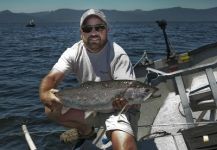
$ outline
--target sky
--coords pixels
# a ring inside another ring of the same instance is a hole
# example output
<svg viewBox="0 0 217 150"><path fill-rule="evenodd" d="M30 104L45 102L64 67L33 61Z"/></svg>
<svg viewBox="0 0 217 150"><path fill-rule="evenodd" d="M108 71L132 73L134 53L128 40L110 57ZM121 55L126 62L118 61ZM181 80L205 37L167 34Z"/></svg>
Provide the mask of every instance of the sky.
<svg viewBox="0 0 217 150"><path fill-rule="evenodd" d="M106 9L121 10L125 11L126 10L132 10L139 9L148 11L149 10L160 9L164 8L179 7L188 8L203 9L215 7L217 7L217 0L0 0L0 11L7 10L9 10L13 12L23 12L27 13L32 12L47 11L51 11L63 8L66 8L80 10L84 10L90 8Z"/></svg>

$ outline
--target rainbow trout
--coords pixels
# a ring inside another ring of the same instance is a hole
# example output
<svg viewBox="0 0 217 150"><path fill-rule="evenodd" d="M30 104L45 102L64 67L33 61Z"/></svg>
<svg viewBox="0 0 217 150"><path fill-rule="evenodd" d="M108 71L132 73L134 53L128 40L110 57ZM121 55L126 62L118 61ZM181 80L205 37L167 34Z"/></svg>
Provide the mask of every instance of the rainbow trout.
<svg viewBox="0 0 217 150"><path fill-rule="evenodd" d="M82 110L95 111L112 110L113 108L112 103L115 98L119 98L123 97L127 100L129 105L136 104L140 104L146 101L157 89L157 88L149 86L143 83L138 81L128 80L112 80L110 81L105 81L97 82L89 81L82 84L80 86L68 89L65 89L56 93L56 95L61 101L65 107L75 108L78 109Z"/></svg>

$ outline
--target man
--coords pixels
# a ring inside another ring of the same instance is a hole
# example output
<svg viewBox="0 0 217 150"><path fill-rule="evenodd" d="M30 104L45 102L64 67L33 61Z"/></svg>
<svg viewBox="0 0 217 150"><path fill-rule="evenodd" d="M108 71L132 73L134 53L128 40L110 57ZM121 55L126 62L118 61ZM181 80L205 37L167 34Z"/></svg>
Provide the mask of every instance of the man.
<svg viewBox="0 0 217 150"><path fill-rule="evenodd" d="M119 80L123 79L128 80L135 80L135 77L131 62L125 51L117 44L108 40L108 23L105 14L99 10L93 9L88 9L82 16L80 22L81 41L75 43L72 47L67 49L61 56L50 72L42 81L40 87L40 100L44 103L47 116L65 126L75 129L76 134L71 136L73 140L85 138L90 139L94 136L93 127L96 127L99 122L104 119L108 136L112 142L113 149L118 149L131 150L136 149L136 144L135 139L137 131L137 123L139 116L139 110L135 108L131 108L126 112L117 117L117 112L127 104L123 97L118 99L113 103L114 109L112 112L102 112L97 114L97 116L90 119L84 120L84 111L73 109L64 109L60 101L55 95L56 90L54 90L65 76L71 72L75 73L78 80L81 83L88 81L95 81L97 82L105 80Z"/></svg>

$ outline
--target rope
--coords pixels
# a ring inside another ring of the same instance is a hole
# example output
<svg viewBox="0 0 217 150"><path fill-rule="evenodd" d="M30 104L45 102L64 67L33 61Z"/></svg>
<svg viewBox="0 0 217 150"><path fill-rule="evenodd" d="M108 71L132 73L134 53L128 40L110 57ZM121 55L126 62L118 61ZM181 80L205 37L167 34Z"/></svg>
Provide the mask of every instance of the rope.
<svg viewBox="0 0 217 150"><path fill-rule="evenodd" d="M143 59L146 57L147 57L147 52L145 50L143 54L141 57L136 63L137 64L134 64L133 68L135 68L142 60Z"/></svg>

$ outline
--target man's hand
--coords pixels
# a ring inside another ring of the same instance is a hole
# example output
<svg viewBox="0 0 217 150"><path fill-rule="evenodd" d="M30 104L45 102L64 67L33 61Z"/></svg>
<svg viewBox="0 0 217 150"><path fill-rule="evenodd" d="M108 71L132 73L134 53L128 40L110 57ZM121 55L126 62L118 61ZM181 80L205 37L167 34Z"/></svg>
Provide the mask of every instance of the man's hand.
<svg viewBox="0 0 217 150"><path fill-rule="evenodd" d="M58 91L57 89L52 89L44 93L42 98L41 99L45 106L47 107L52 111L56 108L60 106L61 106L61 102L59 98L56 97L55 93L59 92Z"/></svg>
<svg viewBox="0 0 217 150"><path fill-rule="evenodd" d="M115 98L112 104L114 108L115 109L120 110L126 105L127 105L128 102L127 101L125 98L121 97L122 98Z"/></svg>
<svg viewBox="0 0 217 150"><path fill-rule="evenodd" d="M112 104L114 109L120 110L129 103L128 102L125 98L121 97L123 98L115 98ZM129 105L125 108L128 109L129 108L140 109L141 105L142 104L132 104L134 105Z"/></svg>

